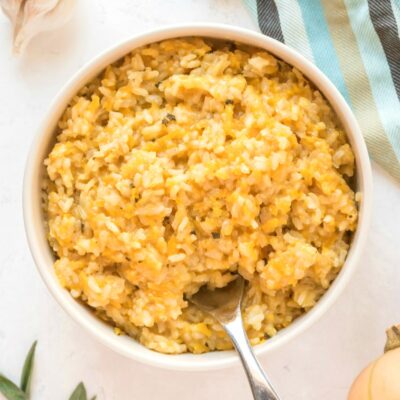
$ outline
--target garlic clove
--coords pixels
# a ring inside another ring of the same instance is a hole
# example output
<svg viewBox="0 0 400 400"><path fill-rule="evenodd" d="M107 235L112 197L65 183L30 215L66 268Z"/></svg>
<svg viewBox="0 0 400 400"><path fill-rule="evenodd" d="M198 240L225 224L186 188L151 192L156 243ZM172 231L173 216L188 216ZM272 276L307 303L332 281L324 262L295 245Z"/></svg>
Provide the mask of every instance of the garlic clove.
<svg viewBox="0 0 400 400"><path fill-rule="evenodd" d="M17 19L18 14L24 1L22 0L0 0L0 6L3 11L10 20L14 26Z"/></svg>
<svg viewBox="0 0 400 400"><path fill-rule="evenodd" d="M15 0L0 0L3 10L10 19L14 27L14 34L13 49L16 54L21 53L32 38L41 32L55 29L66 23L72 15L76 0L20 0L19 2Z"/></svg>

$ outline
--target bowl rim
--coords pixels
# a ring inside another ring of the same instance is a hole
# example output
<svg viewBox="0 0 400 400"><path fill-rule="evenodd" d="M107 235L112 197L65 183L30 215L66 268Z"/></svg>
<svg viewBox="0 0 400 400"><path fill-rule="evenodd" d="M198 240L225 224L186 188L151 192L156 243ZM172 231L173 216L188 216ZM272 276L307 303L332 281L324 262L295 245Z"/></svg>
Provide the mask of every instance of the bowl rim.
<svg viewBox="0 0 400 400"><path fill-rule="evenodd" d="M282 43L255 31L225 24L207 23L190 23L169 25L131 36L106 49L79 68L58 92L47 111L32 142L25 168L22 200L24 224L29 247L38 271L50 292L64 310L99 341L115 351L131 359L162 368L177 370L198 371L225 368L236 364L240 360L234 351L211 352L198 355L189 354L175 355L168 355L149 350L134 340L115 335L109 328L105 329L101 328L101 321L95 322L92 318L88 318L88 312L65 291L57 281L52 267L46 259L44 253L49 251L49 245L45 250L40 242L40 229L43 237L43 222L39 221L37 208L34 203L36 189L33 184L36 175L42 167L43 159L40 155L45 142L47 147L54 134L55 121L59 119L60 110L64 108L74 93L90 79L96 75L106 66L137 47L162 40L190 36L198 36L232 40L263 48L301 71L326 97L345 126L348 137L356 157L358 179L362 195L357 229L344 265L340 273L327 291L313 308L275 336L254 348L256 355L262 355L272 352L303 332L313 324L328 310L344 289L351 277L366 241L372 211L372 177L371 166L365 143L356 119L341 94L325 75L313 64L296 51Z"/></svg>

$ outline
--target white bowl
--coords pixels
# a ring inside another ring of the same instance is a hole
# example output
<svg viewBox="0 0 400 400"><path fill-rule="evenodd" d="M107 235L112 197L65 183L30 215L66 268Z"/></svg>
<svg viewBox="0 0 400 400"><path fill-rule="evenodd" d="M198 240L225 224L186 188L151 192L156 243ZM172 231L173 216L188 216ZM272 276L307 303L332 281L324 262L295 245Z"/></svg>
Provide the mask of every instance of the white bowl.
<svg viewBox="0 0 400 400"><path fill-rule="evenodd" d="M187 36L202 36L233 40L259 47L264 49L297 68L305 74L325 96L332 105L344 126L355 154L357 170L357 190L362 193L362 200L360 205L358 226L344 266L340 273L329 289L311 311L299 318L292 324L264 343L255 347L255 352L260 355L273 351L300 334L326 312L342 291L352 275L365 243L370 220L372 187L371 167L365 143L357 123L350 109L339 92L322 72L297 52L277 41L258 33L235 27L213 24L193 24L187 25L171 26L135 36L107 50L80 69L65 85L54 100L32 145L25 172L23 194L23 206L25 227L31 251L39 272L51 293L68 314L98 340L122 355L155 366L179 370L206 370L230 366L238 361L238 357L234 351L211 352L199 355L188 354L176 355L165 355L150 350L129 337L115 335L112 328L100 320L91 312L70 296L69 292L61 287L54 272L53 266L54 256L48 244L44 227L41 206L40 186L44 171L43 163L53 142L56 124L72 96L107 65L115 61L133 49L150 43L166 39Z"/></svg>

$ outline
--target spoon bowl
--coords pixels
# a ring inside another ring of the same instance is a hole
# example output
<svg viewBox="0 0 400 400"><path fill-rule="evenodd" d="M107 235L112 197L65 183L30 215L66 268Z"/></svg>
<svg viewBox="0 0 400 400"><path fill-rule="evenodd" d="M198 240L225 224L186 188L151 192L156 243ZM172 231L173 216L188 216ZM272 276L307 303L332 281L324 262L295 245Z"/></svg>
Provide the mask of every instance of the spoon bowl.
<svg viewBox="0 0 400 400"><path fill-rule="evenodd" d="M211 290L205 285L201 287L199 291L190 298L190 302L197 306L201 310L212 315L220 322L227 323L235 318L240 308L244 287L244 278L238 277L223 288Z"/></svg>

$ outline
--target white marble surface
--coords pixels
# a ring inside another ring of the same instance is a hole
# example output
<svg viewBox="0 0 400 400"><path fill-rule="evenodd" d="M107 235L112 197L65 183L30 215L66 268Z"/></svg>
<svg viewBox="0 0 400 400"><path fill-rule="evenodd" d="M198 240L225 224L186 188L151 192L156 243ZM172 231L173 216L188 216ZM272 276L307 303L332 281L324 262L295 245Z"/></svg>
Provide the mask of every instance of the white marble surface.
<svg viewBox="0 0 400 400"><path fill-rule="evenodd" d="M23 229L21 202L22 177L26 155L36 128L52 98L68 77L95 54L131 34L173 22L210 21L234 24L253 29L258 29L240 0L81 0L73 20L61 30L37 37L21 59L12 58L10 50L10 29L7 19L0 17L0 372L17 381L26 351L34 339L39 339L32 400L65 400L80 380L84 381L91 394L98 393L98 400L165 399L220 399L240 400L252 398L243 373L239 367L207 373L187 373L159 370L125 359L97 343L68 317L54 301L41 281L30 256ZM321 320L296 340L261 361L275 383L284 400L345 400L347 389L356 373L382 350L385 327L400 320L400 253L399 248L400 226L400 186L374 165L375 199L372 227L367 248L355 276L339 300Z"/></svg>

